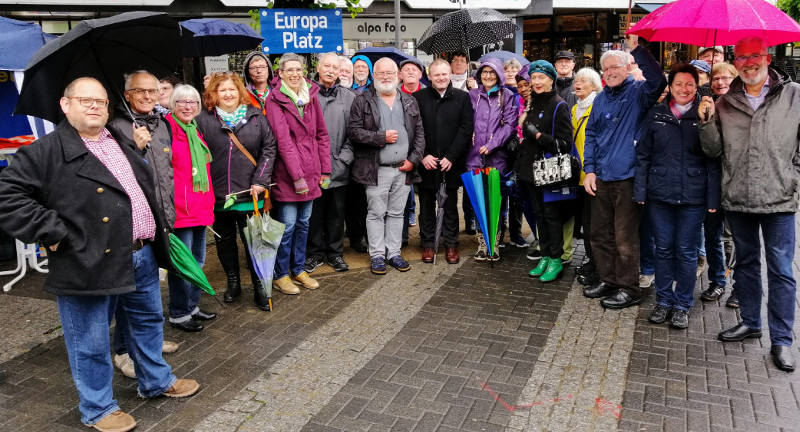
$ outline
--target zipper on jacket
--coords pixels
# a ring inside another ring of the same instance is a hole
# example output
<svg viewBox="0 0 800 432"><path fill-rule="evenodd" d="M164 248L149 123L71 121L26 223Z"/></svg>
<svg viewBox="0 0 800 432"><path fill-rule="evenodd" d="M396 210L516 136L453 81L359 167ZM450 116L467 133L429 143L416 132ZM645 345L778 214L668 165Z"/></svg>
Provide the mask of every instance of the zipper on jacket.
<svg viewBox="0 0 800 432"><path fill-rule="evenodd" d="M232 152L233 144L229 137L229 152L228 165L227 176L228 190L228 194L232 193L231 192L231 164Z"/></svg>
<svg viewBox="0 0 800 432"><path fill-rule="evenodd" d="M184 199L185 205L186 215L189 215L188 200L188 194L186 188L186 186L184 186Z"/></svg>

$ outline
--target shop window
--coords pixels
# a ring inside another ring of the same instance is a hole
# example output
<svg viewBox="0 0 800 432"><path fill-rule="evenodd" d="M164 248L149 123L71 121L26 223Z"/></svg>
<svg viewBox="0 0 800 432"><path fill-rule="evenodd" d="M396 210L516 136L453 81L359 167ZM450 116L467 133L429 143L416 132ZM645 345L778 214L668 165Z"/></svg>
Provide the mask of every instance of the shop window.
<svg viewBox="0 0 800 432"><path fill-rule="evenodd" d="M523 32L526 33L546 33L551 32L551 18L541 18L525 19L523 26L524 27Z"/></svg>
<svg viewBox="0 0 800 432"><path fill-rule="evenodd" d="M555 16L555 32L568 32L587 31L591 31L593 27L593 22L594 18L593 14L585 14L581 15L573 15Z"/></svg>

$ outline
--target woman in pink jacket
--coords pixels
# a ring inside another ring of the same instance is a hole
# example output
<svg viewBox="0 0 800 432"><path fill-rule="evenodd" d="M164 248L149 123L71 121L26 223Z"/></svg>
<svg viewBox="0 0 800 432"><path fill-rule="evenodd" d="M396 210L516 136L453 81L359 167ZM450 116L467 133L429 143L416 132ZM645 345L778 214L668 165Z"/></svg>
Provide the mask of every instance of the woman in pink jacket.
<svg viewBox="0 0 800 432"><path fill-rule="evenodd" d="M172 130L172 159L176 216L174 234L186 244L201 267L204 263L206 248L206 226L213 224L214 191L211 184L210 169L211 154L198 130L194 118L200 113L201 99L197 90L188 85L181 85L175 88L170 99L171 113L165 117ZM169 321L171 326L187 332L195 332L203 330L204 326L199 322L214 319L216 314L203 311L198 306L201 289L169 272L168 276L169 292Z"/></svg>

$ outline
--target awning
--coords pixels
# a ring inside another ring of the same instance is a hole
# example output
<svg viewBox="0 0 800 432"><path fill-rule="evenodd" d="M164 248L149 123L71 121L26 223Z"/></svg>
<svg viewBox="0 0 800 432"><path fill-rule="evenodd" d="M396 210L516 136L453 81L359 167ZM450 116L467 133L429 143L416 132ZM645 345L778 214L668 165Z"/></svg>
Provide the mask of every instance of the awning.
<svg viewBox="0 0 800 432"><path fill-rule="evenodd" d="M635 6L647 10L648 12L652 12L667 3L635 3Z"/></svg>

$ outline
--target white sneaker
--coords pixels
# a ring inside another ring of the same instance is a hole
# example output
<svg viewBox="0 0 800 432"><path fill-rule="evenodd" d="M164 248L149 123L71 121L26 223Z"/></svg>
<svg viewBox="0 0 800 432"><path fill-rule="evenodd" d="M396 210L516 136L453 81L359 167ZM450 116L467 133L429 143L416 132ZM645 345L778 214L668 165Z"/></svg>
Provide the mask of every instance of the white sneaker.
<svg viewBox="0 0 800 432"><path fill-rule="evenodd" d="M127 353L120 355L114 355L114 363L117 368L121 371L124 376L131 378L136 379L136 375L133 362Z"/></svg>
<svg viewBox="0 0 800 432"><path fill-rule="evenodd" d="M164 340L162 346L162 353L173 353L177 351L179 347L179 344L175 342Z"/></svg>
<svg viewBox="0 0 800 432"><path fill-rule="evenodd" d="M646 275L640 274L639 277L639 287L643 288L647 288L651 286L654 280L654 275Z"/></svg>

